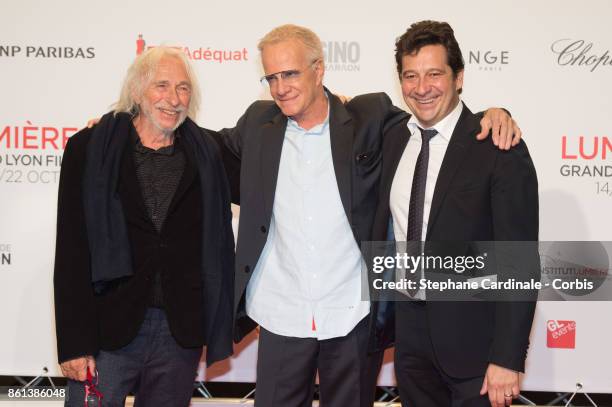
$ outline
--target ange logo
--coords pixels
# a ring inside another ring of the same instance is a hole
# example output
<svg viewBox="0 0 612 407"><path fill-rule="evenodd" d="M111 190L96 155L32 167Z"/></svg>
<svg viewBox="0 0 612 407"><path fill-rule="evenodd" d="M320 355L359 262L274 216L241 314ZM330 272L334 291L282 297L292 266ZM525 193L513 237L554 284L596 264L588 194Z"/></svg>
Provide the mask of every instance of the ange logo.
<svg viewBox="0 0 612 407"><path fill-rule="evenodd" d="M11 265L12 256L11 255L11 245L9 244L0 243L0 266L9 265Z"/></svg>
<svg viewBox="0 0 612 407"><path fill-rule="evenodd" d="M487 71L501 71L505 67L510 64L510 50L481 50L477 49L475 50L469 50L467 62L470 65L477 66L478 70Z"/></svg>

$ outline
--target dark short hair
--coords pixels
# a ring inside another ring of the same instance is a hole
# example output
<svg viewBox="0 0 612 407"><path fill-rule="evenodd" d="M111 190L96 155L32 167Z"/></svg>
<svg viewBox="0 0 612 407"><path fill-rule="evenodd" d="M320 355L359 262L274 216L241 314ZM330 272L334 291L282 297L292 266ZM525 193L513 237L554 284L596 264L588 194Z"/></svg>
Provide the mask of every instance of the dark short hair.
<svg viewBox="0 0 612 407"><path fill-rule="evenodd" d="M409 28L396 42L396 51L395 55L398 73L401 79L402 69L402 60L403 56L419 52L422 47L429 45L442 45L446 50L448 64L451 68L455 76L464 69L464 62L463 57L452 28L448 23L426 20L412 24Z"/></svg>

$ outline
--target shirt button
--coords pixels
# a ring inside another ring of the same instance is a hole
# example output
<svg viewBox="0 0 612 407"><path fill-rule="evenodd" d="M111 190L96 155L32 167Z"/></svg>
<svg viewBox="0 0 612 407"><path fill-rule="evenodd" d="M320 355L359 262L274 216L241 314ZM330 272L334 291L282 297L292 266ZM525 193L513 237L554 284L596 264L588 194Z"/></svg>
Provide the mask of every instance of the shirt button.
<svg viewBox="0 0 612 407"><path fill-rule="evenodd" d="M251 272L250 271L250 266L248 265L247 264L244 268L244 272L247 273Z"/></svg>
<svg viewBox="0 0 612 407"><path fill-rule="evenodd" d="M261 226L260 228L261 232L265 234L267 231L266 227L265 226Z"/></svg>

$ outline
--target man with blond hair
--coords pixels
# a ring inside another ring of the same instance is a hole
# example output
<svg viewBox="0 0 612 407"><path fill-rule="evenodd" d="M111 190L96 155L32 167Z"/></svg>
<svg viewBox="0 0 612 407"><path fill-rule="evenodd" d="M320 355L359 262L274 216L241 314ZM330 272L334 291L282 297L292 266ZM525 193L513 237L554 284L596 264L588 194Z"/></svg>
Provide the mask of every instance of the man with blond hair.
<svg viewBox="0 0 612 407"><path fill-rule="evenodd" d="M159 46L140 55L129 68L118 104L94 128L82 130L70 139L64 152L59 189L54 287L58 356L63 374L69 379L67 406L82 406L86 395L101 397L105 406L123 406L128 393L135 393L137 406L186 406L189 402L203 345L207 346L206 359L209 364L229 356L232 352L233 238L231 227L230 193L219 150L209 131L200 128L193 122L199 105L199 90L193 72L183 52ZM94 376L95 390L88 381L88 375Z"/></svg>
<svg viewBox="0 0 612 407"><path fill-rule="evenodd" d="M360 241L369 240L378 196L382 138L387 128L405 117L406 113L394 107L386 93L359 95L345 105L323 86L324 60L320 39L308 28L285 24L269 32L259 43L264 73L262 83L267 86L274 101L257 101L250 106L234 128L226 131L221 143L230 173L239 173L240 177L231 177L232 189L239 183L241 208L236 257L235 340L239 341L258 324L260 329L257 369L256 405L260 407L303 407L312 405L315 380L318 372L320 387L320 402L323 407L371 406L374 398L375 381L382 353L378 335L368 338L373 321L370 316L370 301L362 297ZM508 119L506 113L494 109L491 113L498 121ZM492 119L483 119L482 137L488 134ZM368 345L377 351L375 359L368 358Z"/></svg>

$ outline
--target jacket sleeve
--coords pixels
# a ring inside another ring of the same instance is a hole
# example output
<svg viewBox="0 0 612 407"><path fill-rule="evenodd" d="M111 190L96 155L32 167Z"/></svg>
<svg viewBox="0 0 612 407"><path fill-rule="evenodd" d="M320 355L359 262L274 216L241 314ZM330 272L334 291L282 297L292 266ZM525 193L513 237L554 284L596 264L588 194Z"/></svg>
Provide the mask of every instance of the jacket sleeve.
<svg viewBox="0 0 612 407"><path fill-rule="evenodd" d="M208 131L219 148L220 154L228 181L230 186L231 200L232 204L240 205L240 182L241 160L240 153L236 153L237 150L233 149L225 142L231 138L231 135L238 131L234 128L225 128L217 132L209 130Z"/></svg>
<svg viewBox="0 0 612 407"><path fill-rule="evenodd" d="M71 138L68 142L63 156L59 183L58 200L56 247L54 273L54 296L58 359L60 363L68 360L87 355L96 355L98 351L98 326L91 279L89 250L86 230L82 191L82 176L84 171L86 143L92 131L85 129Z"/></svg>
<svg viewBox="0 0 612 407"><path fill-rule="evenodd" d="M239 119L235 127L231 128L224 128L216 132L211 132L215 141L220 148L224 166L229 180L233 204L240 205L240 183L241 161L243 142L243 138L246 132L245 130L249 113L258 102L253 103Z"/></svg>
<svg viewBox="0 0 612 407"><path fill-rule="evenodd" d="M540 280L540 265L537 247L539 218L538 197L538 186L536 172L525 143L521 143L509 151L499 151L492 180L491 193L494 236L497 246L498 277L520 281ZM529 344L529 339L538 293L534 291L511 293L517 301L500 301L495 304L495 324L493 342L489 357L489 362L517 371L523 372Z"/></svg>

